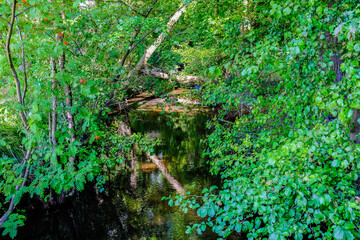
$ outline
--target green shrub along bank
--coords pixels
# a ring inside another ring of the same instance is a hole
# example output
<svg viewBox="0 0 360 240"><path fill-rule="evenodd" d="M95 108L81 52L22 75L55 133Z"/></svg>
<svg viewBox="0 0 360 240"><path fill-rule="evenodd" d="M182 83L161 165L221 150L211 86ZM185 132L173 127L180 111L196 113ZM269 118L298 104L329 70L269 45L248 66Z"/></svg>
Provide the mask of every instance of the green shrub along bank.
<svg viewBox="0 0 360 240"><path fill-rule="evenodd" d="M87 181L95 181L101 191L108 170L126 159L127 153L135 143L150 152L152 143L147 143L147 138L134 134L130 136L119 136L116 129L105 127L110 119L108 113L124 103L128 92L142 88L143 81L136 82L136 76L131 78L127 77L146 47L152 43L166 26L169 17L181 3L181 0L161 5L153 1L143 1L128 5L120 2L86 1L10 0L0 0L0 93L2 97L0 109L0 225L3 235L9 234L13 239L16 235L18 226L24 225L25 217L18 204L26 192L29 196L44 199L50 206L77 190L82 191Z"/></svg>
<svg viewBox="0 0 360 240"><path fill-rule="evenodd" d="M204 197L177 197L174 205L180 205L180 209L195 208L204 221L187 229L200 233L210 227L222 237L235 236L240 233L250 239L359 239L360 222L359 205L360 196L358 176L360 164L359 134L360 84L359 56L360 50L360 5L358 1L315 1L287 0L283 1L223 1L217 5L209 5L206 9L213 14L207 24L214 26L211 38L207 39L219 53L217 63L206 70L208 77L215 80L207 83L203 92L204 104L211 106L222 105L222 112L209 124L214 130L208 139L209 147L206 154L211 157L212 173L221 175L224 185L204 190Z"/></svg>

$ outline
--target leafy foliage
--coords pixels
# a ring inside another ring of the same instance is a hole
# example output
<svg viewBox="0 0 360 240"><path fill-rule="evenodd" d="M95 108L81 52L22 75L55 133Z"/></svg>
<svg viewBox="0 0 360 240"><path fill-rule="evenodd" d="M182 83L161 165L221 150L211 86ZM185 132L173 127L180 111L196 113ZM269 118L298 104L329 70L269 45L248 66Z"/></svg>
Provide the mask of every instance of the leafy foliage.
<svg viewBox="0 0 360 240"><path fill-rule="evenodd" d="M24 225L25 217L21 215L17 214L11 214L9 217L8 221L5 222L3 227L5 228L5 229L2 234L3 236L7 234L9 234L10 237L13 238L17 235L17 228L22 226Z"/></svg>
<svg viewBox="0 0 360 240"><path fill-rule="evenodd" d="M221 175L225 183L218 190L206 192L199 202L193 197L179 198L176 203L181 209L194 208L204 221L189 228L189 232L195 229L199 233L210 227L222 237L245 233L248 239L284 239L290 237L297 239L309 238L322 239L358 239L359 203L358 177L359 171L359 145L355 145L348 135L353 127L352 117L358 109L359 89L358 47L360 6L357 1L289 1L224 1L224 5L210 1L205 11L210 18L204 25L213 26L212 36L205 41L212 43L212 48L226 54L220 59L212 58L216 65L209 65L207 70L209 81L203 91L204 104L211 106L221 106L221 110L210 125L214 130L208 140L210 149L205 153L212 158L212 173ZM194 12L202 10L195 8Z"/></svg>
<svg viewBox="0 0 360 240"><path fill-rule="evenodd" d="M117 133L115 127L107 126L111 119L108 114L118 105L123 105L132 89L139 90L147 87L125 78L146 47L158 34L165 29L168 13L176 10L180 2L175 1L161 6L152 1L134 2L132 8L119 2L25 0L23 1L0 1L0 39L2 48L0 52L0 88L2 96L0 118L0 180L1 214L0 227L6 228L2 234L8 234L13 238L16 234L16 227L23 225L24 217L16 213L11 214L25 193L38 196L51 204L59 196L71 196L74 189L83 190L87 181L97 181L98 189L103 190L102 184L107 180L103 175L108 168L113 168L124 160L128 152L137 143L148 150L152 149L145 137L138 135L125 136ZM134 35L135 30L140 34ZM151 15L149 9L154 10Z"/></svg>

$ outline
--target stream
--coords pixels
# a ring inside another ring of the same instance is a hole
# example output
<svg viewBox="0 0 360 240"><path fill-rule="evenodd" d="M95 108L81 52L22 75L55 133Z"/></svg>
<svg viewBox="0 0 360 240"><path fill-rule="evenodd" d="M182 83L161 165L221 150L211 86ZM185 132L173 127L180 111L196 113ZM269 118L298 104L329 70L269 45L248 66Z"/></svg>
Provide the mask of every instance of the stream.
<svg viewBox="0 0 360 240"><path fill-rule="evenodd" d="M206 159L201 155L205 147L201 140L205 139L208 133L206 122L212 118L209 113L195 104L188 104L190 109L178 104L160 108L158 103L164 103L163 99L155 98L145 101L146 97L140 96L129 104L136 102L137 106L129 114L132 132L146 134L153 139L161 139L161 144L155 147L155 155L137 153L131 162L122 164L110 182L105 184L105 192L99 192L91 183L76 197L62 205L44 211L40 203L28 200L30 208L26 213L27 219L24 227L19 228L17 239L55 240L60 239L132 239L136 240L149 239L217 239L211 231L207 231L200 236L194 233L190 236L185 234L186 226L201 220L196 214L196 210L191 210L187 213L180 212L177 207L169 207L167 201L161 200L163 196L175 195L182 192L189 191L193 194L201 194L202 189L215 184L216 179L209 174L209 167Z"/></svg>

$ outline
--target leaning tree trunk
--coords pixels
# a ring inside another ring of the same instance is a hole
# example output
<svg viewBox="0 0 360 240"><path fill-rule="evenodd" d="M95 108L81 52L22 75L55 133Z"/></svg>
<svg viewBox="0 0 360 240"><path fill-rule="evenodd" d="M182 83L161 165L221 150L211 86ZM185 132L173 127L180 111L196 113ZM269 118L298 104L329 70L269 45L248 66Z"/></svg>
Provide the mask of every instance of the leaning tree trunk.
<svg viewBox="0 0 360 240"><path fill-rule="evenodd" d="M130 74L129 77L136 75L138 75L145 66L150 58L158 48L164 41L166 36L166 32L165 34L164 32L159 35L157 39L150 47L146 49L144 53L133 70ZM174 25L180 18L182 15L186 10L187 5L184 5L174 14L167 24L167 33L169 33Z"/></svg>
<svg viewBox="0 0 360 240"><path fill-rule="evenodd" d="M29 135L31 134L27 119L27 115L23 109L25 109L25 99L27 88L26 66L25 61L24 51L23 44L23 40L19 28L19 34L21 42L22 50L22 56L24 67L25 76L24 77L24 87L22 92L21 88L21 84L18 75L14 66L13 60L10 48L14 25L15 25L15 17L17 1L14 0L11 6L11 19L9 24L9 28L4 48L8 62L10 68L15 82L16 87L17 99L18 103L22 106L22 110L18 110L24 127ZM21 170L19 175L17 176L18 184L15 188L15 192L11 198L8 209L0 218L0 229L15 208L17 203L16 201L16 196L19 192L21 194L22 189L25 185L29 173L30 167L28 163L32 153L32 147L29 147L26 152L24 157L20 165Z"/></svg>

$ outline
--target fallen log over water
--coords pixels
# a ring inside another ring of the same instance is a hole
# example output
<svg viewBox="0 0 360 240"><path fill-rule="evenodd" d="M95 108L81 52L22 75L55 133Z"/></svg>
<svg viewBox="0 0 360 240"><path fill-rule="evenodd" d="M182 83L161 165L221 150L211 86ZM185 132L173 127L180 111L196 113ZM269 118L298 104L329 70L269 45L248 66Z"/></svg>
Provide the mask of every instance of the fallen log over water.
<svg viewBox="0 0 360 240"><path fill-rule="evenodd" d="M179 82L182 83L188 83L192 82L207 81L204 79L200 79L199 77L195 76L175 76L160 72L151 70L142 70L143 73L154 76L155 77L165 79L174 79Z"/></svg>

